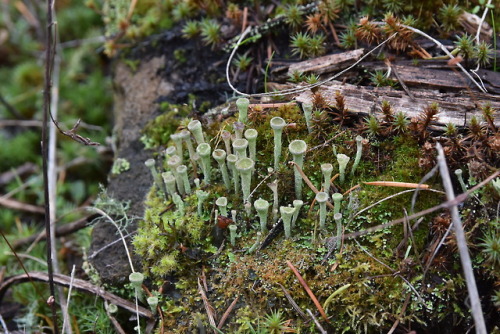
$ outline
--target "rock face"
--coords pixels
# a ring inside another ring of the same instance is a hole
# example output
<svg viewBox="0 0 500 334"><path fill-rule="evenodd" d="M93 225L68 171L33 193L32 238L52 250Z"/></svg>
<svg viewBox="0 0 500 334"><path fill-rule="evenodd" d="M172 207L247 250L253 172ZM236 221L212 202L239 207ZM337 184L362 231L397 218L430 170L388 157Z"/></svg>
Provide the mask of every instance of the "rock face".
<svg viewBox="0 0 500 334"><path fill-rule="evenodd" d="M131 50L128 60L139 64L134 71L122 61L118 62L114 70L114 106L116 150L114 158L125 158L130 164L130 169L118 175L110 175L107 191L110 196L119 201L126 201L130 203L129 217L143 217L143 201L152 183L151 174L143 162L151 157L153 152L147 151L140 140L141 131L147 122L160 114L158 103L165 101L173 103L186 103L189 94L194 94L197 103L208 101L215 105L225 101L225 94L228 88L223 79L224 62L220 61L218 66L212 65L225 56L213 53L191 41L185 41L178 32L168 32L140 44ZM123 246L115 227L103 219L93 228L91 248L89 254L92 263L99 273L103 282L125 282L130 272L130 267ZM136 228L136 222L127 227L126 233L130 234L127 239L128 245Z"/></svg>

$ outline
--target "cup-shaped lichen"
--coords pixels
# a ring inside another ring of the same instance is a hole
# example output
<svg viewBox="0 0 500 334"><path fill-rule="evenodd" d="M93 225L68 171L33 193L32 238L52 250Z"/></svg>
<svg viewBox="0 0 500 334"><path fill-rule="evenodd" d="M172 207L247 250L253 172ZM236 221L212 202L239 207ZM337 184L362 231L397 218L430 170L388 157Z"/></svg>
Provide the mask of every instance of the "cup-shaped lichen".
<svg viewBox="0 0 500 334"><path fill-rule="evenodd" d="M311 103L303 103L302 106L305 118L308 131L310 133L312 132L312 128L311 124L312 114L313 104Z"/></svg>
<svg viewBox="0 0 500 334"><path fill-rule="evenodd" d="M174 146L169 146L169 148L168 146L166 150L165 148L165 155L168 160L168 157L175 155L177 151L177 148Z"/></svg>
<svg viewBox="0 0 500 334"><path fill-rule="evenodd" d="M201 190L196 190L195 195L196 193L197 199L197 210L198 216L200 216L201 217L203 213L203 204L208 197L209 195L209 193L205 191Z"/></svg>
<svg viewBox="0 0 500 334"><path fill-rule="evenodd" d="M169 172L164 172L161 174L168 194L172 197L175 194L177 194L176 183L175 177L174 176L172 172L168 171Z"/></svg>
<svg viewBox="0 0 500 334"><path fill-rule="evenodd" d="M189 157L191 161L192 164L194 164L196 160L195 157L195 150L193 144L191 140L191 135L189 131L187 130L182 130L179 134L183 141L185 142L188 149Z"/></svg>
<svg viewBox="0 0 500 334"><path fill-rule="evenodd" d="M337 159L339 166L339 174L340 174L339 178L339 182L342 183L344 182L345 178L345 173L347 165L350 159L349 157L344 154L337 154Z"/></svg>
<svg viewBox="0 0 500 334"><path fill-rule="evenodd" d="M236 163L236 167L241 177L241 181L243 196L243 202L249 201L251 185L253 171L255 163L252 159L248 158L240 158Z"/></svg>
<svg viewBox="0 0 500 334"><path fill-rule="evenodd" d="M242 158L247 157L246 149L247 149L249 143L248 142L246 139L235 139L232 144L235 154L240 158Z"/></svg>
<svg viewBox="0 0 500 334"><path fill-rule="evenodd" d="M142 284L144 280L144 274L143 274L139 272L132 272L129 276L129 280L131 284L134 288L136 294L139 299L143 300L142 288Z"/></svg>
<svg viewBox="0 0 500 334"><path fill-rule="evenodd" d="M358 165L360 161L362 155L363 137L359 136L356 136L356 141L357 149L354 163L351 170L351 176L353 176Z"/></svg>
<svg viewBox="0 0 500 334"><path fill-rule="evenodd" d="M254 202L254 206L256 210L259 217L261 230L262 233L267 233L267 227L268 209L270 205L269 202L263 199L260 198Z"/></svg>
<svg viewBox="0 0 500 334"><path fill-rule="evenodd" d="M191 187L188 176L188 169L186 165L178 165L176 169L177 173L179 176L183 185L183 186L185 193L190 194L191 192Z"/></svg>
<svg viewBox="0 0 500 334"><path fill-rule="evenodd" d="M249 153L249 157L253 160L255 161L256 159L256 145L258 133L257 130L253 129L247 129L244 133L244 135L248 142Z"/></svg>
<svg viewBox="0 0 500 334"><path fill-rule="evenodd" d="M292 220L292 228L294 228L299 214L300 212L300 210L304 203L302 200L296 200L298 199L294 200L292 204L295 209L295 211Z"/></svg>
<svg viewBox="0 0 500 334"><path fill-rule="evenodd" d="M279 201L278 190L278 184L277 180L275 180L272 182L267 184L268 188L269 187L273 193L273 205L272 210L273 218L273 222L276 223L278 219L278 205Z"/></svg>
<svg viewBox="0 0 500 334"><path fill-rule="evenodd" d="M324 181L323 182L323 191L327 193L329 193L329 191L331 183L330 181L332 172L333 170L333 165L330 163L324 163L326 164L321 164L321 169L323 176Z"/></svg>
<svg viewBox="0 0 500 334"><path fill-rule="evenodd" d="M284 226L285 236L288 240L291 236L291 221L296 208L290 207L281 206L280 209L281 218L282 218Z"/></svg>
<svg viewBox="0 0 500 334"><path fill-rule="evenodd" d="M336 223L337 229L336 248L339 248L340 246L340 242L342 235L342 214L340 213L335 213L334 215L334 219Z"/></svg>
<svg viewBox="0 0 500 334"><path fill-rule="evenodd" d="M144 164L148 167L153 177L154 182L157 188L161 191L162 189L161 184L162 184L160 176L155 167L156 163L154 159L147 159Z"/></svg>
<svg viewBox="0 0 500 334"><path fill-rule="evenodd" d="M341 203L343 199L343 195L340 193L335 193L332 195L332 199L334 203L334 214L339 213L341 208Z"/></svg>
<svg viewBox="0 0 500 334"><path fill-rule="evenodd" d="M456 169L454 172L457 177L461 187L463 193L465 193L467 191L467 187L466 186L462 174L463 176L463 171L460 169Z"/></svg>
<svg viewBox="0 0 500 334"><path fill-rule="evenodd" d="M192 120L188 125L188 129L193 135L198 145L205 143L204 137L202 129L202 125L200 121L198 120Z"/></svg>
<svg viewBox="0 0 500 334"><path fill-rule="evenodd" d="M233 154L229 154L226 159L227 161L228 166L231 171L235 193L237 195L239 194L240 184L239 179L239 175L238 171L236 167L236 162L238 161L238 157L237 156Z"/></svg>
<svg viewBox="0 0 500 334"><path fill-rule="evenodd" d="M215 203L218 207L221 215L227 217L227 204L228 202L226 197L219 197L216 201L216 203Z"/></svg>
<svg viewBox="0 0 500 334"><path fill-rule="evenodd" d="M261 233L260 231L256 233L256 240L254 244L248 249L247 253L250 254L254 252L257 248L259 245L261 241L262 235L262 231Z"/></svg>
<svg viewBox="0 0 500 334"><path fill-rule="evenodd" d="M278 170L280 155L281 157L282 141L282 133L283 129L286 125L286 123L284 119L280 117L273 117L270 122L270 125L273 130L274 134L274 170Z"/></svg>
<svg viewBox="0 0 500 334"><path fill-rule="evenodd" d="M303 182L302 177L297 167L298 166L301 170L303 166L303 160L307 149L307 145L305 141L301 140L293 140L289 145L289 150L293 157L294 162L297 166L294 166L295 195L297 199L302 199L302 184Z"/></svg>
<svg viewBox="0 0 500 334"><path fill-rule="evenodd" d="M248 112L249 100L246 98L238 98L236 102L237 107L239 111L238 121L244 123L246 123L248 119Z"/></svg>
<svg viewBox="0 0 500 334"><path fill-rule="evenodd" d="M221 149L215 149L212 154L212 157L217 161L222 177L224 184L228 190L230 189L231 185L228 172L226 165L226 157L227 155L225 151Z"/></svg>
<svg viewBox="0 0 500 334"><path fill-rule="evenodd" d="M159 300L158 297L154 296L151 296L147 298L147 302L153 314L156 314L158 304Z"/></svg>
<svg viewBox="0 0 500 334"><path fill-rule="evenodd" d="M233 127L236 139L241 139L243 134L243 131L245 127L245 124L241 122L234 122L233 125Z"/></svg>
<svg viewBox="0 0 500 334"><path fill-rule="evenodd" d="M315 198L318 203L320 207L319 222L320 229L323 230L325 229L326 215L326 203L328 199L329 195L325 192L318 192Z"/></svg>
<svg viewBox="0 0 500 334"><path fill-rule="evenodd" d="M172 133L170 137L172 141L173 141L176 148L176 153L179 157L181 159L181 163L182 163L183 157L183 148L182 141L183 143L182 135L179 133L174 133L173 135Z"/></svg>
<svg viewBox="0 0 500 334"><path fill-rule="evenodd" d="M167 165L168 167L172 172L176 180L177 188L178 189L180 194L183 195L185 194L184 183L184 182L181 177L178 173L177 171L177 167L181 165L181 160L179 156L177 155L172 155L167 161Z"/></svg>
<svg viewBox="0 0 500 334"><path fill-rule="evenodd" d="M211 181L211 158L210 160L211 149L210 145L206 143L202 143L200 144L199 144L196 150L201 159L202 169L203 169L204 179L205 183L209 184Z"/></svg>

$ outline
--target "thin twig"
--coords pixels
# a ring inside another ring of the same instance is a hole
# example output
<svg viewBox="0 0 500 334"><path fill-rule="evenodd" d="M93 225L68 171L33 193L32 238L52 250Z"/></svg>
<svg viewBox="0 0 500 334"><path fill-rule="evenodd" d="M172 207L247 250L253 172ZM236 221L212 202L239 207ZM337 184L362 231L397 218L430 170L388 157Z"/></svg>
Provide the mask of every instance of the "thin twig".
<svg viewBox="0 0 500 334"><path fill-rule="evenodd" d="M216 327L215 318L215 311L209 302L205 292L199 278L198 279L198 291L201 296L210 324L215 328L218 328Z"/></svg>
<svg viewBox="0 0 500 334"><path fill-rule="evenodd" d="M308 178L300 167L300 166L295 163L294 161L290 161L289 164L294 166L297 170L301 176L304 181L315 194L317 194L319 191L312 183L309 178ZM335 209L334 208L333 204L328 201L326 202L327 206L331 209Z"/></svg>
<svg viewBox="0 0 500 334"><path fill-rule="evenodd" d="M3 330L5 334L9 334L10 333L8 329L7 325L3 318L1 314L0 315L0 323L2 326Z"/></svg>
<svg viewBox="0 0 500 334"><path fill-rule="evenodd" d="M458 210L457 204L453 204L450 208L452 220L454 225L456 239L467 287L470 300L472 314L476 328L476 333L481 334L486 334L487 332L479 296L477 289L466 239L463 227ZM446 162L444 153L441 144L436 142L436 148L438 152L437 160L444 187L449 201L454 201L455 197L451 180Z"/></svg>
<svg viewBox="0 0 500 334"><path fill-rule="evenodd" d="M402 308L397 320L395 322L387 334L391 334L395 331L399 324L407 307L410 300L411 295L412 294L408 293L403 304Z"/></svg>
<svg viewBox="0 0 500 334"><path fill-rule="evenodd" d="M73 265L70 278L70 283L67 297L66 304L67 308L70 304L71 296L74 280L75 270L75 265ZM68 319L69 321L69 316L67 319L65 316L63 323L62 329L62 333L64 333L66 325L68 325L70 328L71 326L70 322L69 324L67 322Z"/></svg>
<svg viewBox="0 0 500 334"><path fill-rule="evenodd" d="M103 289L102 287L98 286L84 280L74 278L73 283L73 287L78 290L85 291L98 296L131 312L136 312L136 307L135 303L124 299ZM3 281L0 285L0 302L10 286L13 284L21 283L31 281L29 280L36 281L48 282L49 278L47 273L43 272L31 272L13 276ZM69 276L58 274L53 275L53 281L57 284L62 286L69 287L71 280ZM144 317L151 318L154 316L149 309L139 306L138 311L139 315Z"/></svg>

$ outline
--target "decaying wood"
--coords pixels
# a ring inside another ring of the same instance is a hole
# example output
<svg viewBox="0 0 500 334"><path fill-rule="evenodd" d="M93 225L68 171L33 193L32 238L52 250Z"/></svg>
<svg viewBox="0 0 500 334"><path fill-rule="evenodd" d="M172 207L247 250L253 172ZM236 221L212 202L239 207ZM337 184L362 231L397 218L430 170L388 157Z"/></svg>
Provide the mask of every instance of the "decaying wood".
<svg viewBox="0 0 500 334"><path fill-rule="evenodd" d="M416 89L412 90L415 99L413 100L403 91L396 90L389 87L369 87L357 86L349 84L343 84L337 81L333 81L319 87L319 90L328 102L335 106L335 96L336 92L340 92L345 98L345 102L346 106L350 111L364 115L373 114L381 117L380 106L383 100L387 100L396 112L402 111L409 118L417 116L425 107L432 103L437 103L439 106L438 123L443 125L449 123L459 126L463 126L470 121L472 116L476 116L482 120L480 108L488 103L497 110L500 110L500 96L469 91L468 90L457 93L443 93L433 90L424 90ZM298 102L312 102L312 92L304 92L295 97ZM500 126L500 112L496 112L494 121L496 126Z"/></svg>
<svg viewBox="0 0 500 334"><path fill-rule="evenodd" d="M136 313L136 305L132 302L106 291L102 288L80 279L74 279L71 283L71 277L60 274L54 274L53 280L55 284L68 287L72 284L73 288L91 293L98 296L131 312ZM0 302L10 285L17 283L22 283L32 281L37 281L48 282L48 274L44 272L30 272L29 276L25 274L16 275L5 279L0 286ZM149 318L153 317L152 313L149 309L139 306L138 311L139 315Z"/></svg>
<svg viewBox="0 0 500 334"><path fill-rule="evenodd" d="M273 70L273 75L286 70L287 78L295 72L307 74L312 73L319 75L336 72L340 71L355 63L364 53L364 49L357 49L351 51L323 56L303 61L290 64L289 66L277 68L276 70Z"/></svg>

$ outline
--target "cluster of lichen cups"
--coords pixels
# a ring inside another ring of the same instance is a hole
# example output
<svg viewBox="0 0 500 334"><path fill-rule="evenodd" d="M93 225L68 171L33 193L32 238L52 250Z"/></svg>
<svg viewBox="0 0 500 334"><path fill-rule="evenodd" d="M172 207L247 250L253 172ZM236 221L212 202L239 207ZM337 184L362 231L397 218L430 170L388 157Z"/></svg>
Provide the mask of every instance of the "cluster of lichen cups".
<svg viewBox="0 0 500 334"><path fill-rule="evenodd" d="M256 172L256 146L258 135L257 130L250 128L245 129L248 123L249 100L241 97L236 103L239 111L238 120L233 123L233 133L225 129L219 132L221 140L211 141L220 143L219 147L213 147L205 138L201 122L195 119L189 123L186 130L171 135L173 145L165 150L166 171L159 173L152 158L145 163L151 170L157 191L171 200L181 215L185 213L183 196L190 195L193 191L197 198L197 214L202 217L204 204L210 195L208 187L219 175L226 192L240 197L247 217L251 217L252 212L256 212L259 220L257 243L249 249L253 252L260 241L260 237L269 231L268 227L271 222L276 223L280 216L283 222L286 239L292 238L292 231L297 221L302 206L303 184L302 170L308 146L304 140L297 139L289 143L288 150L293 159L295 198L289 205L279 205L278 180L272 180L268 185L274 197L268 200L262 198L252 199L252 180ZM339 192L329 196L333 166L330 162L320 165L323 180L320 191L314 196L319 208L319 229L325 231L327 218L327 203L332 199L338 234L340 234L342 216L340 210L343 196ZM282 133L287 124L282 117L274 117L270 120L269 127L274 137L274 168L268 166L266 171L271 178L282 162ZM228 206L236 207L236 203L228 203L228 197L223 196L215 198L215 215L229 216ZM346 176L346 167L350 158L343 154L337 154L338 168L340 175L339 181L343 183ZM231 244L235 245L238 235L237 231L236 210L231 210L231 216L234 221L229 227ZM361 139L358 135L356 160L352 168L352 175L361 159ZM195 178L193 188L188 175L189 169L202 172L203 179ZM310 105L304 104L307 125L310 123L309 117ZM189 162L184 155L184 147L189 152Z"/></svg>

